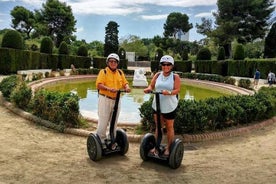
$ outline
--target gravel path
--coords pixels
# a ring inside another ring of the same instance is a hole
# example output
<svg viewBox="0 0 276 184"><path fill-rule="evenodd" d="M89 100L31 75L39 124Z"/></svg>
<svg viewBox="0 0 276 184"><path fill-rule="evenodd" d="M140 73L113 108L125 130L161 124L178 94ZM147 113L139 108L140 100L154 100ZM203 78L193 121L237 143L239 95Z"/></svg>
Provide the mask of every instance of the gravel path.
<svg viewBox="0 0 276 184"><path fill-rule="evenodd" d="M209 184L219 184L223 183L230 184L250 184L272 184L276 183L276 124L261 129L250 134L214 141L205 142L189 145L184 145L186 150L182 164L178 169L173 170L166 166L152 162L143 162L139 157L139 143L130 143L130 148L128 152L125 156L119 156L105 157L98 162L94 162L89 159L86 150L86 138L68 134L64 134L36 125L14 114L2 106L0 106L0 183L47 183L56 184L75 183L113 183L183 183L196 184L200 183ZM194 150L189 148L197 148Z"/></svg>

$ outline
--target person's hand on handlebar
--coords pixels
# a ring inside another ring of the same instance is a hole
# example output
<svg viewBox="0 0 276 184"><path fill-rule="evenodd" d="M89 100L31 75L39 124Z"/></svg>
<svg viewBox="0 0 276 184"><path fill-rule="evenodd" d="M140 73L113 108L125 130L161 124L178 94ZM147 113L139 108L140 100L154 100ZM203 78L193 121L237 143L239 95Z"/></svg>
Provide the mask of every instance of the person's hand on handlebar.
<svg viewBox="0 0 276 184"><path fill-rule="evenodd" d="M152 89L148 87L149 88L145 88L144 91L144 93L151 93L152 91Z"/></svg>
<svg viewBox="0 0 276 184"><path fill-rule="evenodd" d="M172 92L167 90L163 90L160 92L164 95L172 95Z"/></svg>
<svg viewBox="0 0 276 184"><path fill-rule="evenodd" d="M125 87L125 92L129 93L130 91L131 93L131 89L130 89L128 84L126 84Z"/></svg>

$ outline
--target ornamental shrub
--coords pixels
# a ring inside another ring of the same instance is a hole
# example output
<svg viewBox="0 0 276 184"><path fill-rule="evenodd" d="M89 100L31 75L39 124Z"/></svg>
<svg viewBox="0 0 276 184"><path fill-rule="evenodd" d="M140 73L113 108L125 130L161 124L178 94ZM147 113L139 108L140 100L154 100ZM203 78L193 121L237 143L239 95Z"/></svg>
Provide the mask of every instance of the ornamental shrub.
<svg viewBox="0 0 276 184"><path fill-rule="evenodd" d="M126 59L126 53L125 49L121 47L121 49L120 47L118 53L120 58L121 59Z"/></svg>
<svg viewBox="0 0 276 184"><path fill-rule="evenodd" d="M18 82L19 79L18 79L16 75L12 75L10 76L5 78L1 81L0 86L0 91L1 91L4 98L8 100L10 99L10 96L13 90L16 86Z"/></svg>
<svg viewBox="0 0 276 184"><path fill-rule="evenodd" d="M10 96L11 102L16 106L22 109L27 109L28 105L31 100L32 96L32 91L30 87L28 87L26 83L22 81L15 87Z"/></svg>
<svg viewBox="0 0 276 184"><path fill-rule="evenodd" d="M41 42L40 51L42 53L51 54L53 53L53 49L54 45L52 39L49 37L44 37Z"/></svg>
<svg viewBox="0 0 276 184"><path fill-rule="evenodd" d="M181 56L182 60L188 60L189 59L188 55L188 51L187 48L184 48L182 51Z"/></svg>
<svg viewBox="0 0 276 184"><path fill-rule="evenodd" d="M77 54L79 56L88 56L88 50L86 46L85 45L81 45L78 49Z"/></svg>
<svg viewBox="0 0 276 184"><path fill-rule="evenodd" d="M3 36L2 43L2 47L17 49L21 49L21 51L24 47L23 39L21 35L18 31L12 30L10 30L6 32Z"/></svg>
<svg viewBox="0 0 276 184"><path fill-rule="evenodd" d="M235 49L234 54L234 58L233 56L234 60L244 60L245 56L245 53L244 48L242 44L238 44Z"/></svg>
<svg viewBox="0 0 276 184"><path fill-rule="evenodd" d="M238 82L238 86L243 88L250 89L251 85L251 81L248 79L240 79Z"/></svg>
<svg viewBox="0 0 276 184"><path fill-rule="evenodd" d="M62 41L59 47L59 51L58 49L59 53L59 54L68 55L69 53L69 51L67 43L64 41Z"/></svg>
<svg viewBox="0 0 276 184"><path fill-rule="evenodd" d="M196 60L211 60L211 53L209 49L207 48L202 48L198 51Z"/></svg>
<svg viewBox="0 0 276 184"><path fill-rule="evenodd" d="M155 60L158 61L160 60L163 55L163 50L160 48L159 47L156 51Z"/></svg>
<svg viewBox="0 0 276 184"><path fill-rule="evenodd" d="M65 128L68 127L72 128L76 128L80 127L80 122L79 115L80 117L78 101L79 100L77 95L70 93L63 93L48 91L41 89L35 93L34 97L31 102L30 107L34 115L50 121L56 124Z"/></svg>
<svg viewBox="0 0 276 184"><path fill-rule="evenodd" d="M225 60L225 51L224 47L219 47L217 60Z"/></svg>

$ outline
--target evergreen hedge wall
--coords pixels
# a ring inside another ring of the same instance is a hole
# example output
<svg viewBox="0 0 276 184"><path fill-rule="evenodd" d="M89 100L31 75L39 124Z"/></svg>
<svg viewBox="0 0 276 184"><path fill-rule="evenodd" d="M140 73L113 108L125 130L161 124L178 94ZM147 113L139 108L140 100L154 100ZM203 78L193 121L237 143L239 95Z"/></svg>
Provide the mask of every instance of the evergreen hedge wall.
<svg viewBox="0 0 276 184"><path fill-rule="evenodd" d="M77 68L89 68L91 65L91 57L75 56L49 54L32 51L7 48L0 48L0 74L4 74L4 75L17 73L18 70L43 69L50 69L54 70L61 69L69 69L72 63Z"/></svg>
<svg viewBox="0 0 276 184"><path fill-rule="evenodd" d="M195 72L198 73L218 74L224 76L236 76L253 78L255 72L257 68L258 68L261 74L261 79L266 79L268 74L270 70L276 72L276 58L271 58L273 59L255 59L237 60L215 61L210 60L200 61L196 61L194 62L195 66Z"/></svg>
<svg viewBox="0 0 276 184"><path fill-rule="evenodd" d="M93 58L93 68L103 69L104 68L107 66L106 61L106 57L97 57ZM128 64L128 60L126 59L120 59L120 61L118 67L118 68L123 69L127 69Z"/></svg>
<svg viewBox="0 0 276 184"><path fill-rule="evenodd" d="M188 61L184 60L186 61L176 61L174 62L174 66L173 70L176 71L185 73L187 72L191 72L192 68L192 61ZM161 70L160 64L159 61L151 61L151 71L156 72Z"/></svg>

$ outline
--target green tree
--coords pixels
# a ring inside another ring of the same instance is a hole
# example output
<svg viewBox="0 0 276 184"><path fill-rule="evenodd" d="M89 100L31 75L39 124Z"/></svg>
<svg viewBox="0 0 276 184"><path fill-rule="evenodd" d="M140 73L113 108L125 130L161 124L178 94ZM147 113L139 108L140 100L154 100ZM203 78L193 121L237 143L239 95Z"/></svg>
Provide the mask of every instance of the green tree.
<svg viewBox="0 0 276 184"><path fill-rule="evenodd" d="M105 57L109 55L111 53L117 53L118 51L119 46L118 35L119 31L118 30L119 25L115 22L114 21L110 21L105 28L105 38L104 51L104 55Z"/></svg>
<svg viewBox="0 0 276 184"><path fill-rule="evenodd" d="M41 32L45 32L46 30L46 35L52 37L55 42L56 47L59 47L60 43L65 40L68 42L68 39L70 42L73 38L73 32L76 32L76 27L75 29L76 21L73 15L71 7L66 5L66 3L62 3L57 0L47 0L46 3L41 4L43 8L39 11L36 11L36 16L38 20L37 30Z"/></svg>
<svg viewBox="0 0 276 184"><path fill-rule="evenodd" d="M148 57L148 50L146 46L145 46L143 41L137 36L133 35L129 35L126 39L125 38L121 44L121 47L125 49L125 51L130 52L135 52L135 55L138 57L144 57L142 58Z"/></svg>
<svg viewBox="0 0 276 184"><path fill-rule="evenodd" d="M255 41L251 43L246 43L248 44L244 45L245 55L246 57L251 58L262 58L264 51L264 45L265 41L263 40L257 40L259 41Z"/></svg>
<svg viewBox="0 0 276 184"><path fill-rule="evenodd" d="M215 43L224 47L226 59L227 58L231 57L231 41L236 40L240 43L246 43L251 42L259 38L263 38L266 33L269 24L267 20L270 18L272 12L274 11L273 0L256 0L252 1L244 0L217 0L218 11L213 14L215 18L216 27L210 34L210 35Z"/></svg>
<svg viewBox="0 0 276 184"><path fill-rule="evenodd" d="M213 22L211 19L201 18L201 22L202 20L201 24L196 23L197 33L201 34L207 37L203 39L202 40L206 46L209 43L210 37L213 30L212 26Z"/></svg>
<svg viewBox="0 0 276 184"><path fill-rule="evenodd" d="M28 39L30 38L30 34L31 32L34 28L36 20L35 19L34 13L21 6L18 6L14 7L10 14L11 14L12 18L12 23L11 27L20 32L21 33L23 33L26 37Z"/></svg>
<svg viewBox="0 0 276 184"><path fill-rule="evenodd" d="M264 53L264 57L269 58L275 58L276 56L276 43L275 45L276 37L276 21L272 26L266 38L265 39Z"/></svg>
<svg viewBox="0 0 276 184"><path fill-rule="evenodd" d="M164 33L163 33L165 37L174 36L172 37L176 38L176 34L181 31L184 33L186 33L194 26L190 23L189 22L189 18L186 14L182 14L178 12L173 12L168 15L166 22L164 25Z"/></svg>
<svg viewBox="0 0 276 184"><path fill-rule="evenodd" d="M211 19L201 18L202 23L200 24L196 23L197 33L207 36L210 36L210 33L213 31L212 26L212 21Z"/></svg>
<svg viewBox="0 0 276 184"><path fill-rule="evenodd" d="M218 0L217 3L218 8L218 12L214 14L216 21L217 27L220 31L216 32L221 34L221 32L228 34L231 40L236 39L240 43L244 43L251 42L258 38L263 38L265 35L269 25L268 20L271 16L271 15L275 8L273 5L274 0L254 0L250 1L246 0ZM215 36L215 34L212 35Z"/></svg>
<svg viewBox="0 0 276 184"><path fill-rule="evenodd" d="M89 55L92 56L104 56L104 44L102 42L98 41L94 41L88 44Z"/></svg>

